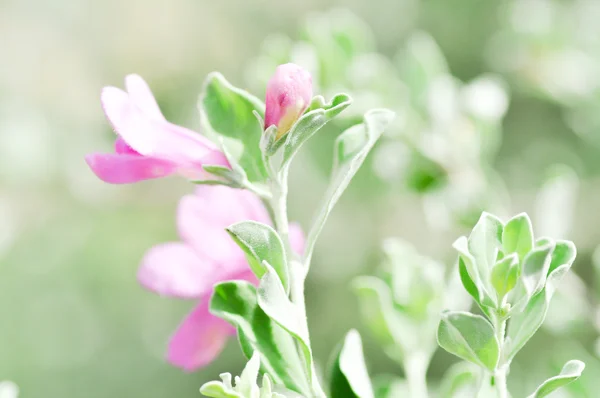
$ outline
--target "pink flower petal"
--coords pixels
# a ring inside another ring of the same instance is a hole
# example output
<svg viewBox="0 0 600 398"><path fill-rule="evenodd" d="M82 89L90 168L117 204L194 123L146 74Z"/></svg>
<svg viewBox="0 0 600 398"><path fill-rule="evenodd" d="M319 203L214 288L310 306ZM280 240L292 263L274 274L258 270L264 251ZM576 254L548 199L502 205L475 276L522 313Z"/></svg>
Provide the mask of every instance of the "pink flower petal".
<svg viewBox="0 0 600 398"><path fill-rule="evenodd" d="M189 195L181 199L178 209L178 227L181 238L194 247L197 251L221 264L232 272L236 272L247 267L244 254L225 231L227 227L234 223L246 220L253 220L269 223L269 218L267 213L259 199L252 192L223 186L204 186L197 188L196 195Z"/></svg>
<svg viewBox="0 0 600 398"><path fill-rule="evenodd" d="M131 101L149 117L153 119L166 121L152 93L150 88L143 78L136 74L130 74L125 79L125 85Z"/></svg>
<svg viewBox="0 0 600 398"><path fill-rule="evenodd" d="M115 152L118 154L123 154L136 155L141 156L141 155L131 148L121 137L117 137L116 141L115 142Z"/></svg>
<svg viewBox="0 0 600 398"><path fill-rule="evenodd" d="M161 295L185 298L197 298L212 291L213 285L220 280L221 273L209 259L203 258L188 245L178 242L172 242L154 246L145 254L138 272L138 280L144 287Z"/></svg>
<svg viewBox="0 0 600 398"><path fill-rule="evenodd" d="M171 338L168 348L167 358L170 363L189 372L193 371L208 364L218 356L224 347L229 336L235 334L235 329L225 321L212 315L208 310L209 302L209 297L205 296L201 301L197 307L185 318Z"/></svg>
<svg viewBox="0 0 600 398"><path fill-rule="evenodd" d="M85 159L87 163L92 170L99 178L105 182L113 184L125 184L167 176L175 172L176 166L171 162L164 160L144 157L137 155L115 154L106 154L96 153L87 155Z"/></svg>
<svg viewBox="0 0 600 398"><path fill-rule="evenodd" d="M202 170L201 166L205 163L205 159L209 159L211 164L229 166L225 157L212 142L197 133L180 126L175 125L166 121L151 118L135 104L127 93L115 87L106 87L102 92L101 99L105 113L116 131L132 149L144 156L169 160L183 167Z"/></svg>
<svg viewBox="0 0 600 398"><path fill-rule="evenodd" d="M309 105L312 98L312 78L309 72L297 65L290 63L278 66L274 74L268 82L265 101L266 105L265 116L265 128L275 124L279 128L278 135L280 136L286 133L306 109Z"/></svg>
<svg viewBox="0 0 600 398"><path fill-rule="evenodd" d="M304 233L301 227L298 223L290 223L289 230L289 237L292 248L297 254L302 255L304 251L305 247L305 238Z"/></svg>

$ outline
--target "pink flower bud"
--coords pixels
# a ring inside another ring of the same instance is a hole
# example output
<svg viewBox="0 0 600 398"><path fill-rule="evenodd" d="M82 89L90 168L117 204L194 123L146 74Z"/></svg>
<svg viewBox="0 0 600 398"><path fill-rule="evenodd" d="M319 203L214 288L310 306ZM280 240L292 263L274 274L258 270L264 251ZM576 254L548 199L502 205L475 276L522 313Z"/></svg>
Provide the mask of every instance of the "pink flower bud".
<svg viewBox="0 0 600 398"><path fill-rule="evenodd" d="M290 63L278 66L274 74L268 82L266 93L265 129L273 125L277 126L278 130L277 139L286 134L307 108L310 104L312 97L312 78L309 72L297 65Z"/></svg>

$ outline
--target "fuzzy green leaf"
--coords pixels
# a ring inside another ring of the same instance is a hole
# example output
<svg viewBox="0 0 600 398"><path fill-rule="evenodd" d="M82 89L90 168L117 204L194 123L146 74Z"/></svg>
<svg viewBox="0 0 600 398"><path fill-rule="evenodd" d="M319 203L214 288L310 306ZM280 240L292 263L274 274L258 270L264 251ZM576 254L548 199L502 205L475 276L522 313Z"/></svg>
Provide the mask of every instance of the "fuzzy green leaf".
<svg viewBox="0 0 600 398"><path fill-rule="evenodd" d="M270 264L277 273L286 292L289 291L289 281L288 270L285 251L283 243L276 231L270 226L254 221L244 221L228 226L227 231L238 245L241 247L246 254L250 267L259 280L266 272L263 262Z"/></svg>
<svg viewBox="0 0 600 398"><path fill-rule="evenodd" d="M465 312L455 312L447 311L442 314L442 318L438 328L438 344L447 351L461 358L491 371L495 369L499 359L499 344L492 326L486 319L481 316Z"/></svg>
<svg viewBox="0 0 600 398"><path fill-rule="evenodd" d="M221 74L215 72L208 75L204 83L203 90L199 99L199 107L204 134L217 143L223 143L235 164L239 164L246 174L250 182L264 181L268 174L265 166L260 148L260 142L263 131L262 127L257 121L255 114L264 115L264 104L257 98L245 91L231 85Z"/></svg>
<svg viewBox="0 0 600 398"><path fill-rule="evenodd" d="M533 247L534 243L533 230L531 222L527 214L522 213L509 220L506 224L503 231L502 240L504 254L517 253L519 259L521 262Z"/></svg>
<svg viewBox="0 0 600 398"><path fill-rule="evenodd" d="M216 284L210 304L210 312L236 326L243 351L248 356L256 352L261 353L260 361L263 371L271 376L276 384L282 384L292 390L306 394L309 390L302 362L297 353L294 342L287 332L271 320L258 304L256 288L250 282L240 281L231 281ZM279 279L275 273L275 279Z"/></svg>
<svg viewBox="0 0 600 398"><path fill-rule="evenodd" d="M564 365L559 375L553 377L545 381L537 388L535 392L527 398L542 398L548 395L554 391L578 379L581 375L585 367L584 363L578 360L571 360Z"/></svg>

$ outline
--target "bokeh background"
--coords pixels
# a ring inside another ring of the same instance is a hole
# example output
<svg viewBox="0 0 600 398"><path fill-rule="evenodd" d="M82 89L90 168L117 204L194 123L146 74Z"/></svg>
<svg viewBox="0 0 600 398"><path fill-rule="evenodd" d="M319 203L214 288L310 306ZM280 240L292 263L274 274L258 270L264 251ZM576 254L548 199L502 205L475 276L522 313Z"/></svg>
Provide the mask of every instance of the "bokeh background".
<svg viewBox="0 0 600 398"><path fill-rule="evenodd" d="M311 69L322 94L348 90L356 98L355 111L322 131L304 150L293 171L290 204L291 216L306 227L327 181L333 138L369 106L388 106L399 113L396 125L377 147L333 213L318 246L307 288L308 312L315 355L322 364L349 327L364 331L357 313L357 302L348 284L355 275L372 273L381 259L380 241L389 236L402 237L422 253L451 267L455 262L452 241L469 230L483 208L507 217L525 210L533 217L535 232L574 240L579 251L572 278L565 280L545 326L518 357L508 382L515 395L522 396L572 357L586 361L586 373L566 396L595 397L600 386L599 331L600 268L595 266L594 252L600 240L600 23L600 3L596 0L370 0L318 1L178 0L3 0L0 5L0 376L18 383L22 397L198 397L198 386L226 371L238 372L244 361L233 339L220 359L201 371L190 375L168 365L163 359L168 336L194 303L160 298L143 290L136 282L137 267L145 249L176 237L174 215L178 199L194 188L178 178L151 181L131 186L110 186L99 181L82 161L85 153L110 149L114 136L100 109L99 92L104 85L121 85L125 74L136 72L148 81L169 121L198 129L196 99L205 75L216 69L234 83L262 97L265 81L277 63L293 60ZM371 374L402 374L365 332L367 360ZM455 359L438 351L428 374L433 385Z"/></svg>

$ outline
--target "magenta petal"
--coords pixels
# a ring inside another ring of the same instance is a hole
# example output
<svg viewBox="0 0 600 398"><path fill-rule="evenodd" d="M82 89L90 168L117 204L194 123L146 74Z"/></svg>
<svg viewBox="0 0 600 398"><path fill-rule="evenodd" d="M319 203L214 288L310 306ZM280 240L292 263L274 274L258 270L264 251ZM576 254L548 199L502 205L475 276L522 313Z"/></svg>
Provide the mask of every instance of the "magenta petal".
<svg viewBox="0 0 600 398"><path fill-rule="evenodd" d="M301 227L298 223L290 223L289 230L289 235L290 243L292 248L297 254L302 255L304 251L305 247L305 236L303 231Z"/></svg>
<svg viewBox="0 0 600 398"><path fill-rule="evenodd" d="M312 78L309 72L297 65L290 63L278 66L274 74L268 82L265 101L266 105L264 123L266 128L272 125L277 125L279 129L279 134L284 134L300 116L309 105L312 97Z"/></svg>
<svg viewBox="0 0 600 398"><path fill-rule="evenodd" d="M222 186L203 186L196 189L196 195L188 195L181 199L178 209L178 227L181 238L191 244L196 250L233 269L240 264L245 265L243 252L237 246L225 231L229 225L246 220L252 220L268 222L268 214L256 196L248 191Z"/></svg>
<svg viewBox="0 0 600 398"><path fill-rule="evenodd" d="M114 87L106 87L102 92L101 99L104 111L116 131L132 149L144 156L169 160L177 164L182 168L202 170L202 164L213 164L229 166L225 157L212 142L197 133L180 126L175 125L166 121L154 118L145 113L130 97L126 92Z"/></svg>
<svg viewBox="0 0 600 398"><path fill-rule="evenodd" d="M220 272L210 260L200 257L190 246L179 242L172 242L155 246L148 251L142 261L138 274L138 280L144 287L161 295L184 298L197 298L211 291L214 283L220 281L219 276Z"/></svg>
<svg viewBox="0 0 600 398"><path fill-rule="evenodd" d="M148 116L154 119L166 121L152 93L150 88L143 78L136 74L130 74L125 79L125 83L127 91L132 102Z"/></svg>
<svg viewBox="0 0 600 398"><path fill-rule="evenodd" d="M229 336L235 334L235 329L225 321L212 315L208 310L209 302L209 297L205 297L199 304L184 320L171 338L168 348L167 358L170 363L189 372L193 371L206 365L213 361L220 353L224 347Z"/></svg>
<svg viewBox="0 0 600 398"><path fill-rule="evenodd" d="M116 141L115 142L115 152L118 154L140 155L127 144L121 137L117 137Z"/></svg>
<svg viewBox="0 0 600 398"><path fill-rule="evenodd" d="M162 177L172 174L176 171L176 166L171 162L165 160L143 157L138 155L116 154L107 154L95 153L86 155L85 160L94 173L102 180L108 183L115 184L124 184L133 183L144 180Z"/></svg>

